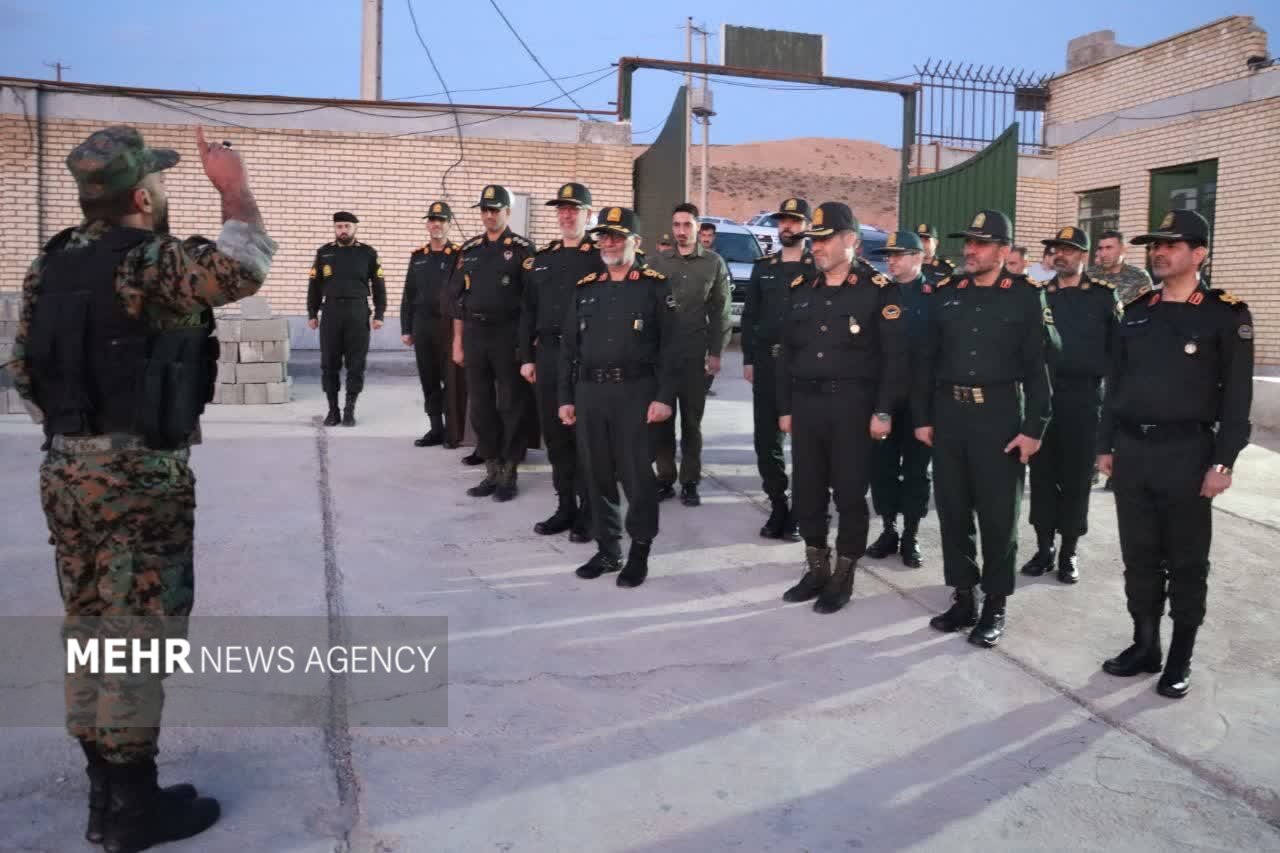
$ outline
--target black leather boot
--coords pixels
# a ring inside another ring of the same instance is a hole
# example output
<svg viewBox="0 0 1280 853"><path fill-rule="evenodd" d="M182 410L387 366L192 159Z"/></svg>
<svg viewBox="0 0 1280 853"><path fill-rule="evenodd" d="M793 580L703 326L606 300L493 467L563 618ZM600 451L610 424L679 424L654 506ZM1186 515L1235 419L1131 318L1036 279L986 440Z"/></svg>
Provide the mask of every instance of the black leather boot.
<svg viewBox="0 0 1280 853"><path fill-rule="evenodd" d="M844 556L838 556L834 573L823 589L814 605L815 612L827 614L834 613L843 608L851 599L854 583L854 573L857 562L852 558Z"/></svg>
<svg viewBox="0 0 1280 853"><path fill-rule="evenodd" d="M592 532L590 501L589 494L583 493L578 495L578 506L568 538L570 542L580 544L588 543L593 541Z"/></svg>
<svg viewBox="0 0 1280 853"><path fill-rule="evenodd" d="M701 499L698 490L698 484L695 482L686 482L682 484L681 495L681 501L684 506L691 507L695 507L701 505Z"/></svg>
<svg viewBox="0 0 1280 853"><path fill-rule="evenodd" d="M794 603L812 600L819 595L826 586L831 577L831 548L811 546L805 548L806 564L806 571L798 583L784 593L783 600Z"/></svg>
<svg viewBox="0 0 1280 853"><path fill-rule="evenodd" d="M616 581L617 586L625 588L633 588L642 585L647 577L648 567L647 562L651 547L651 543L633 541L630 546L626 563Z"/></svg>
<svg viewBox="0 0 1280 853"><path fill-rule="evenodd" d="M619 557L598 550L588 562L578 568L575 573L579 577L585 579L595 579L604 574L619 571L622 567L622 561Z"/></svg>
<svg viewBox="0 0 1280 853"><path fill-rule="evenodd" d="M356 425L355 414L355 406L358 395L348 392L346 399L346 404L343 412L342 423L343 427L353 427Z"/></svg>
<svg viewBox="0 0 1280 853"><path fill-rule="evenodd" d="M659 481L657 485L657 498L659 502L667 500L675 496L675 492L674 483Z"/></svg>
<svg viewBox="0 0 1280 853"><path fill-rule="evenodd" d="M968 640L971 644L986 648L994 647L1002 636L1006 615L1006 595L1000 595L988 594L984 599L981 615L976 625L970 633Z"/></svg>
<svg viewBox="0 0 1280 853"><path fill-rule="evenodd" d="M767 520L760 530L760 537L774 539L782 539L790 514L786 495L770 496L771 512Z"/></svg>
<svg viewBox="0 0 1280 853"><path fill-rule="evenodd" d="M544 521L539 522L534 525L534 532L543 535L555 535L571 528L575 523L578 512L575 499L572 494L563 494L558 496L558 505L554 513Z"/></svg>
<svg viewBox="0 0 1280 853"><path fill-rule="evenodd" d="M1053 569L1056 553L1054 546L1054 531L1037 528L1038 551L1021 568L1022 573L1036 578Z"/></svg>
<svg viewBox="0 0 1280 853"><path fill-rule="evenodd" d="M328 413L323 422L325 426L337 426L341 421L341 414L339 409L338 396L338 392L327 392Z"/></svg>
<svg viewBox="0 0 1280 853"><path fill-rule="evenodd" d="M930 621L930 626L937 630L948 633L976 625L978 617L973 589L956 589L953 594L953 604L947 611L934 617Z"/></svg>
<svg viewBox="0 0 1280 853"><path fill-rule="evenodd" d="M1076 551L1077 543L1077 537L1068 537L1064 535L1061 541L1061 547L1058 555L1057 568L1057 579L1063 584L1076 584L1079 580L1078 560Z"/></svg>
<svg viewBox="0 0 1280 853"><path fill-rule="evenodd" d="M430 430L420 438L414 441L414 446L421 447L438 446L443 444L445 440L445 432L443 424L443 419L440 413L429 414L430 424Z"/></svg>
<svg viewBox="0 0 1280 853"><path fill-rule="evenodd" d="M896 528L896 515L884 515L883 519L884 525L882 533L866 550L866 555L873 559L882 559L897 552L899 547L899 538Z"/></svg>
<svg viewBox="0 0 1280 853"><path fill-rule="evenodd" d="M499 469L497 486L493 494L493 500L499 502L506 502L514 499L518 494L517 481L517 465L513 462L499 463Z"/></svg>
<svg viewBox="0 0 1280 853"><path fill-rule="evenodd" d="M1157 692L1166 698L1181 699L1188 694L1191 684L1191 672L1190 667L1193 651L1199 626L1175 622L1171 639L1169 652L1162 675L1157 684Z"/></svg>
<svg viewBox="0 0 1280 853"><path fill-rule="evenodd" d="M86 759L86 773L90 783L88 817L85 835L86 840L96 844L103 842L107 814L110 803L110 766L98 751L96 743L84 740L79 740ZM189 784L179 784L160 789L160 795L177 800L192 800L198 795L195 787Z"/></svg>
<svg viewBox="0 0 1280 853"><path fill-rule="evenodd" d="M899 550L903 564L910 568L920 568L922 564L922 554L918 544L918 529L920 518L904 518L904 525L900 543Z"/></svg>
<svg viewBox="0 0 1280 853"><path fill-rule="evenodd" d="M1134 628L1132 645L1114 657L1104 661L1102 665L1103 671L1116 677L1131 677L1146 673L1156 673L1161 671L1162 661L1162 652L1160 640L1160 614L1153 617L1133 617Z"/></svg>
<svg viewBox="0 0 1280 853"><path fill-rule="evenodd" d="M498 486L499 466L497 462L488 461L484 463L486 468L486 475L479 484L468 489L467 494L473 497L488 497L494 494Z"/></svg>
<svg viewBox="0 0 1280 853"><path fill-rule="evenodd" d="M156 766L153 760L109 767L110 802L102 846L109 853L136 853L156 845L191 837L207 829L217 821L220 815L220 805L212 798L195 797L185 798L170 796L158 788Z"/></svg>

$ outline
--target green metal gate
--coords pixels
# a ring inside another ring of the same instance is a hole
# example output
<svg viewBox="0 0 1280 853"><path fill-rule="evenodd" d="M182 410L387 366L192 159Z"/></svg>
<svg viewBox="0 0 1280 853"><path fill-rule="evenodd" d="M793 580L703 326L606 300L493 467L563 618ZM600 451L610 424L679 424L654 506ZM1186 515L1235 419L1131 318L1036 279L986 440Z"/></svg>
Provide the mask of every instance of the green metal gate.
<svg viewBox="0 0 1280 853"><path fill-rule="evenodd" d="M1018 123L1014 122L993 142L970 159L950 168L928 175L913 177L904 182L900 207L900 229L913 231L921 222L936 226L940 238L937 255L953 259L959 258L963 252L962 240L947 238L947 234L965 230L977 209L993 209L1005 212L1016 225L1016 193L1018 146Z"/></svg>

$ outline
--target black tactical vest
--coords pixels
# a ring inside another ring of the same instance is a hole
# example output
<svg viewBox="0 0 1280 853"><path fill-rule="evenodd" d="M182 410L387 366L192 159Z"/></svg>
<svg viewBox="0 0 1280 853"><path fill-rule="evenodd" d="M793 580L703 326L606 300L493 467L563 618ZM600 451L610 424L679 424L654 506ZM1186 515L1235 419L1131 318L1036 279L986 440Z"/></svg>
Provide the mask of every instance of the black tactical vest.
<svg viewBox="0 0 1280 853"><path fill-rule="evenodd" d="M29 352L35 400L45 414L46 435L93 435L123 433L141 436L147 447L169 449L181 446L195 429L216 382L217 341L210 336L213 330L212 311L205 312L200 325L163 331L150 330L142 320L130 317L123 309L114 287L115 272L128 252L154 235L150 231L116 226L85 248L67 249L71 228L54 237L45 248L45 258L30 334Z"/></svg>

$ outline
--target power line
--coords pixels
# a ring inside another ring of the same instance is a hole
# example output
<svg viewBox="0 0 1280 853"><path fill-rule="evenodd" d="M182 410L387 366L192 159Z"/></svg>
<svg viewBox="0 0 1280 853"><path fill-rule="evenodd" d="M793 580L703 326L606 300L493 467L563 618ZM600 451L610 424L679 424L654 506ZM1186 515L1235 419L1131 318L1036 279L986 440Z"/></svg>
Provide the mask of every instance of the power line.
<svg viewBox="0 0 1280 853"><path fill-rule="evenodd" d="M46 62L43 64L47 67L55 69L57 82L62 82L62 72L65 70L72 70L71 66L65 65L58 61L54 62Z"/></svg>
<svg viewBox="0 0 1280 853"><path fill-rule="evenodd" d="M455 89L453 93L468 93L500 91L542 85L546 85L546 78L534 81L515 84L507 84L489 87L460 89ZM562 76L554 79L560 81L571 80L597 74L610 68L613 66L604 66L593 70ZM437 97L445 92L432 92L386 99L390 101L410 101L418 98Z"/></svg>
<svg viewBox="0 0 1280 853"><path fill-rule="evenodd" d="M562 94L581 110L586 110L561 84L558 79L551 74L524 40L499 6L496 0L490 0L491 5L505 24L534 62L543 72L551 82L555 84ZM591 120L595 120L594 117L587 116Z"/></svg>
<svg viewBox="0 0 1280 853"><path fill-rule="evenodd" d="M411 0L405 0L411 18L413 27L419 41L425 52L432 69L436 75L449 103L454 120L458 146L458 159L441 174L441 193L443 197L448 198L446 183L448 175L465 160L465 151L461 120L448 87L436 64L428 46L420 31L413 5Z"/></svg>

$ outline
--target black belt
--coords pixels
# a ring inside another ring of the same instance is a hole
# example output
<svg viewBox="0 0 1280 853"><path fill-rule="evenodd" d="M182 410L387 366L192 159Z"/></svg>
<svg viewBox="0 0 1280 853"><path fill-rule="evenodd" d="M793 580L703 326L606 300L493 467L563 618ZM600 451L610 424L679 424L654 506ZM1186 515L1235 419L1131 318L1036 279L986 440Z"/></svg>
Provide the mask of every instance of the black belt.
<svg viewBox="0 0 1280 853"><path fill-rule="evenodd" d="M773 358L777 358L781 356L782 346L779 342L768 346L768 353Z"/></svg>
<svg viewBox="0 0 1280 853"><path fill-rule="evenodd" d="M977 404L984 404L993 394L1013 391L1016 387L1015 383L996 383L979 386L956 385L949 383L943 383L938 387L941 393L958 402Z"/></svg>
<svg viewBox="0 0 1280 853"><path fill-rule="evenodd" d="M816 394L829 394L836 393L839 389L859 385L874 385L874 380L867 378L801 378L793 377L791 383L793 390Z"/></svg>
<svg viewBox="0 0 1280 853"><path fill-rule="evenodd" d="M1125 421L1117 422L1117 429L1127 435L1140 441L1163 441L1193 438L1212 433L1212 424L1193 421L1186 421L1143 424Z"/></svg>
<svg viewBox="0 0 1280 853"><path fill-rule="evenodd" d="M619 383L633 380L653 377L655 373L654 365L638 365L634 366L601 368L578 368L578 380L582 382L599 383Z"/></svg>
<svg viewBox="0 0 1280 853"><path fill-rule="evenodd" d="M465 316L467 321L479 325L495 326L508 324L516 321L518 315L512 314L490 314L471 312L467 312Z"/></svg>

